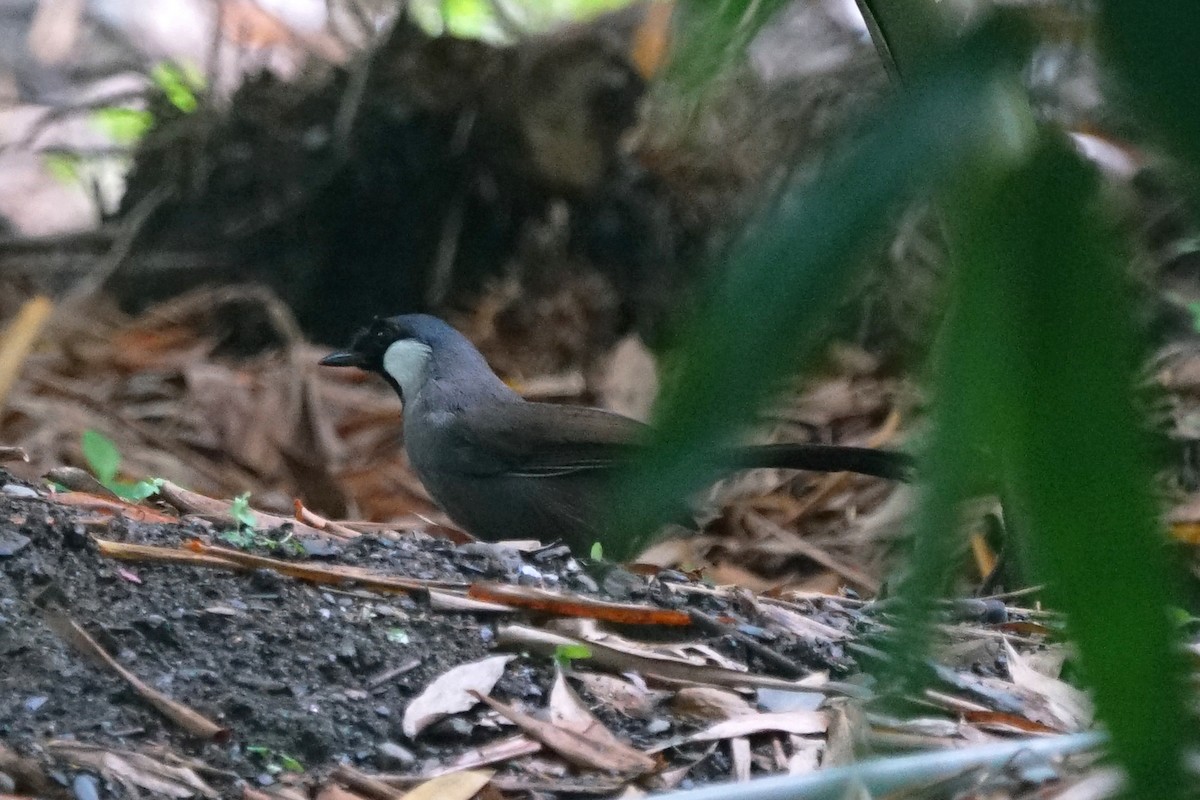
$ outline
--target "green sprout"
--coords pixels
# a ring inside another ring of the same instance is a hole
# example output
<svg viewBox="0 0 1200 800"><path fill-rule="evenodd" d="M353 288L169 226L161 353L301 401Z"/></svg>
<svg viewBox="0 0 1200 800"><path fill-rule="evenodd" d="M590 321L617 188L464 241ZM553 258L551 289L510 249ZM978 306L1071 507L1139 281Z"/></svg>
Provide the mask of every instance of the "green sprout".
<svg viewBox="0 0 1200 800"><path fill-rule="evenodd" d="M590 551L590 555L591 559L599 561L604 559L604 551L602 543L597 541L592 544Z"/></svg>
<svg viewBox="0 0 1200 800"><path fill-rule="evenodd" d="M230 513L238 523L240 528L256 529L257 524L257 520L256 516L249 506L250 491L238 495L232 500L230 508Z"/></svg>
<svg viewBox="0 0 1200 800"><path fill-rule="evenodd" d="M299 760L285 753L276 751L261 745L250 745L246 747L246 752L257 757L264 762L267 773L277 774L283 771L298 772L303 772L304 768Z"/></svg>
<svg viewBox="0 0 1200 800"><path fill-rule="evenodd" d="M122 499L134 502L139 502L157 494L163 483L162 479L151 479L134 482L120 481L117 477L122 459L119 450L113 441L103 434L90 428L82 433L81 440L81 449L88 467L101 485Z"/></svg>
<svg viewBox="0 0 1200 800"><path fill-rule="evenodd" d="M592 651L585 645L577 644L567 644L556 647L553 658L561 666L565 668L569 668L574 660L592 658Z"/></svg>
<svg viewBox="0 0 1200 800"><path fill-rule="evenodd" d="M133 144L140 140L149 130L155 119L149 111L118 106L97 109L91 116L91 123L114 141L121 144Z"/></svg>
<svg viewBox="0 0 1200 800"><path fill-rule="evenodd" d="M189 114L197 110L199 105L197 93L204 88L204 77L194 68L163 62L154 66L150 74L152 81L164 94L170 103L183 113Z"/></svg>
<svg viewBox="0 0 1200 800"><path fill-rule="evenodd" d="M43 154L43 164L48 173L59 182L66 184L74 184L80 182L81 178L80 170L81 160L77 155L61 152Z"/></svg>

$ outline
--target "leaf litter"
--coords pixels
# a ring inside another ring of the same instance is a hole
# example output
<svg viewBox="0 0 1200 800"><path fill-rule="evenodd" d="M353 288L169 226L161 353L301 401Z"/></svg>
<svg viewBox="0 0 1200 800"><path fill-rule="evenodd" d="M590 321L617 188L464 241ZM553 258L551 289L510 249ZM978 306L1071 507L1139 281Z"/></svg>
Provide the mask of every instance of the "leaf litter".
<svg viewBox="0 0 1200 800"><path fill-rule="evenodd" d="M24 549L0 560L0 657L23 668L0 672L0 726L44 777L64 768L97 770L124 786L189 786L184 776L151 765L182 759L222 796L240 786L244 796L400 797L423 786L440 797L540 793L613 796L784 772L800 774L899 749L962 747L1030 733L1085 729L1091 722L1087 699L1047 669L1062 665L1054 619L1013 605L997 623L983 606L948 612L941 629L942 687L913 701L921 713L888 715L855 646L890 628L890 609L870 596L892 563L891 545L910 505L889 503L886 486L865 478L768 476L741 485L700 536L656 547L655 564L625 573L619 582L559 549L468 544L423 493L398 449L398 406L387 391L355 376L310 368L320 353L280 328L275 349L231 358L214 346L205 313L179 313L186 299L171 313L98 323L67 351L30 354L0 427L10 454L0 491L0 525L30 540ZM895 436L889 392L859 381L855 401L816 414L821 397L847 398L846 391L808 393L771 436L792 437L787 425L820 423L846 442ZM106 494L47 489L38 476L63 466L88 467L81 434L98 430L119 454L88 445L109 483L161 478L156 496L137 502ZM32 599L51 586L63 614L118 666L97 667L48 628ZM186 706L233 734L225 745L192 736L155 711L154 694ZM75 738L73 752L50 744L65 732ZM128 675L153 692L129 692ZM303 771L278 770L281 757ZM569 671L555 662L572 652Z"/></svg>

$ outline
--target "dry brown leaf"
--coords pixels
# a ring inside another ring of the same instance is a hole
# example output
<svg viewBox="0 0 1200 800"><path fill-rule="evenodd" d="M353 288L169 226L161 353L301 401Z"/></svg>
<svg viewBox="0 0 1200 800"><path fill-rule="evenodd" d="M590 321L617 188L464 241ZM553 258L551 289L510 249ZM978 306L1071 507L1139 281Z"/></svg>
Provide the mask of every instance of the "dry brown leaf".
<svg viewBox="0 0 1200 800"><path fill-rule="evenodd" d="M749 739L744 737L736 737L728 740L729 745L733 780L737 782L746 782L750 780L751 774L751 748Z"/></svg>
<svg viewBox="0 0 1200 800"><path fill-rule="evenodd" d="M9 393L13 386L30 351L37 340L53 309L53 305L48 298L39 296L26 301L17 315L4 330L0 338L0 409L4 408Z"/></svg>
<svg viewBox="0 0 1200 800"><path fill-rule="evenodd" d="M330 782L325 784L317 794L315 800L370 800L367 797L350 791L333 782Z"/></svg>
<svg viewBox="0 0 1200 800"><path fill-rule="evenodd" d="M671 703L672 710L680 715L711 720L723 720L735 717L757 713L746 700L732 692L712 687L685 687L677 692Z"/></svg>
<svg viewBox="0 0 1200 800"><path fill-rule="evenodd" d="M154 523L169 523L178 522L178 518L164 514L147 507L133 504L116 498L109 498L83 492L61 492L50 495L48 499L56 503L83 509L98 514L111 517L120 516L136 521Z"/></svg>
<svg viewBox="0 0 1200 800"><path fill-rule="evenodd" d="M489 782L495 773L495 770L465 770L434 778L409 791L403 796L403 800L470 800Z"/></svg>
<svg viewBox="0 0 1200 800"><path fill-rule="evenodd" d="M786 607L777 601L751 596L749 600L762 617L786 631L798 636L811 638L820 641L842 641L849 637L845 632Z"/></svg>
<svg viewBox="0 0 1200 800"><path fill-rule="evenodd" d="M603 642L564 636L524 626L510 625L498 629L497 638L502 643L515 644L552 655L559 646L584 644L591 652L588 664L609 668L619 673L636 672L647 677L728 686L763 687L793 690L820 691L820 687L805 682L809 679L790 681L769 676L711 666L695 661L654 652L648 647L620 649L614 645L618 637L609 637ZM624 641L621 646L629 648L629 643Z"/></svg>
<svg viewBox="0 0 1200 800"><path fill-rule="evenodd" d="M787 760L786 768L789 775L798 775L807 774L816 770L820 764L820 758L824 745L818 742L798 736L789 736L792 753Z"/></svg>
<svg viewBox="0 0 1200 800"><path fill-rule="evenodd" d="M514 613L518 609L505 605L478 600L470 597L463 593L431 590L429 594L430 606L433 610L442 612L497 613Z"/></svg>
<svg viewBox="0 0 1200 800"><path fill-rule="evenodd" d="M1030 667L1006 639L1004 643L1009 671L1013 681L1017 686L1035 693L1045 700L1045 708L1061 725L1063 730L1072 732L1088 729L1094 718L1093 705L1088 695L1062 680L1047 676Z"/></svg>
<svg viewBox="0 0 1200 800"><path fill-rule="evenodd" d="M347 764L341 763L335 768L331 777L354 790L375 800L400 800L405 796L403 792L392 787L375 776L369 775Z"/></svg>
<svg viewBox="0 0 1200 800"><path fill-rule="evenodd" d="M567 682L561 669L556 664L556 676L551 690L548 707L549 718L551 723L563 729L579 734L605 750L618 753L631 748L619 739L594 716Z"/></svg>
<svg viewBox="0 0 1200 800"><path fill-rule="evenodd" d="M521 728L524 732L561 756L572 764L633 777L655 769L657 762L652 758L613 737L597 738L594 733L587 735L537 719L482 694L474 693L477 698Z"/></svg>
<svg viewBox="0 0 1200 800"><path fill-rule="evenodd" d="M796 735L812 735L826 732L829 724L829 714L818 711L791 711L742 715L718 722L709 727L690 736L687 740L695 742L710 741L745 736L769 731L788 733Z"/></svg>
<svg viewBox="0 0 1200 800"><path fill-rule="evenodd" d="M581 683L596 700L630 717L645 717L651 715L658 703L670 695L666 692L656 691L620 678L601 673L574 671L569 676Z"/></svg>
<svg viewBox="0 0 1200 800"><path fill-rule="evenodd" d="M48 751L75 764L95 771L110 780L116 780L127 786L135 786L153 793L178 798L192 797L199 794L207 798L218 798L220 794L204 781L190 768L165 764L147 755L125 750L112 749L73 741L55 740L47 744Z"/></svg>
<svg viewBox="0 0 1200 800"><path fill-rule="evenodd" d="M434 768L423 773L421 777L432 778L458 771L478 768L534 754L542 750L542 745L522 734L518 734L460 753L454 757L439 764ZM379 776L381 780L390 781L400 776Z"/></svg>
<svg viewBox="0 0 1200 800"><path fill-rule="evenodd" d="M404 711L402 729L406 736L413 738L430 725L448 716L466 711L473 707L477 701L472 691L482 695L490 692L502 675L506 666L515 656L504 655L490 657L453 668L434 679L424 691L410 702Z"/></svg>
<svg viewBox="0 0 1200 800"><path fill-rule="evenodd" d="M827 731L825 749L821 764L822 768L845 766L855 762L860 743L865 739L867 727L866 722L858 708L850 704L838 703L829 708L829 725Z"/></svg>
<svg viewBox="0 0 1200 800"><path fill-rule="evenodd" d="M605 358L605 362L601 368L598 390L600 405L604 408L641 421L647 421L658 389L657 363L653 354L636 335L629 335L616 344ZM656 6L662 6L662 1L658 0Z"/></svg>
<svg viewBox="0 0 1200 800"><path fill-rule="evenodd" d="M685 627L692 624L690 616L684 612L643 605L603 601L577 595L549 591L533 587L494 583L473 583L469 590L469 596L476 599L541 613L569 617L581 617L628 625L647 625Z"/></svg>

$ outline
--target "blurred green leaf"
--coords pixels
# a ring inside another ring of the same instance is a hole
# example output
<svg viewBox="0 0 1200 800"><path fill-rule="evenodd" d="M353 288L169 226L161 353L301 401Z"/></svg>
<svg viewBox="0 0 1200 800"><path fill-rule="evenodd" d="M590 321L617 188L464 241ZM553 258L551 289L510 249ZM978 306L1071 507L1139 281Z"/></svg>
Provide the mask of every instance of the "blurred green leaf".
<svg viewBox="0 0 1200 800"><path fill-rule="evenodd" d="M885 66L894 77L905 80L912 78L924 63L938 53L943 52L952 45L948 35L949 22L946 18L947 10L938 3L924 1L900 0L855 0Z"/></svg>
<svg viewBox="0 0 1200 800"><path fill-rule="evenodd" d="M164 62L155 65L152 69L150 75L152 81L165 95L171 104L184 113L193 113L198 107L197 93L204 88L203 76L195 70L171 63Z"/></svg>
<svg viewBox="0 0 1200 800"><path fill-rule="evenodd" d="M499 14L494 0L411 0L409 7L417 24L430 33L501 43L509 42L512 37L511 25L520 31L540 32L565 23L585 20L601 13L618 9L630 4L631 0L504 0L503 14Z"/></svg>
<svg viewBox="0 0 1200 800"><path fill-rule="evenodd" d="M773 16L789 4L790 0L681 0L676 11L679 32L674 55L668 69L668 76L686 92L698 92L708 85L715 77L744 58L747 50L754 37Z"/></svg>
<svg viewBox="0 0 1200 800"><path fill-rule="evenodd" d="M959 505L985 470L983 454L992 453L1007 495L1006 514L1014 546L1064 612L1101 717L1111 732L1114 751L1131 776L1135 797L1175 798L1183 785L1181 753L1185 737L1181 672L1168 613L1167 565L1150 492L1150 477L1131 397L1136 351L1117 240L1098 217L1095 178L1064 143L1049 140L1025 163L1009 167L985 161L966 173L942 204L955 262L956 286L938 381L936 430L924 469L927 487L908 575L898 594L904 601L891 653L925 653L930 604L945 591L951 552L959 539Z"/></svg>
<svg viewBox="0 0 1200 800"><path fill-rule="evenodd" d="M1190 160L1193 179L1200 175L1200 62L1196 59L1200 49L1200 27L1195 0L1105 0L1099 4L1101 38L1108 56L1118 68L1128 90L1123 99L1148 114L1158 126L1159 132L1177 153Z"/></svg>
<svg viewBox="0 0 1200 800"><path fill-rule="evenodd" d="M84 458L93 474L102 484L110 482L116 477L121 463L121 455L115 443L105 435L95 430L90 429L84 431L81 437L81 447Z"/></svg>
<svg viewBox="0 0 1200 800"><path fill-rule="evenodd" d="M279 762L285 770L298 773L304 772L304 768L301 762L297 759L289 754L280 752L276 754Z"/></svg>
<svg viewBox="0 0 1200 800"><path fill-rule="evenodd" d="M140 140L153 124L153 115L146 110L118 107L97 109L92 115L92 121L95 126L118 144L131 144Z"/></svg>
<svg viewBox="0 0 1200 800"><path fill-rule="evenodd" d="M1187 736L1181 678L1182 670L1166 608L1171 601L1165 550L1151 493L1146 447L1131 395L1138 355L1119 248L1114 232L1099 222L1095 177L1063 143L1048 145L1025 169L1007 179L989 206L971 209L974 225L965 239L976 246L962 265L972 273L1000 270L1008 284L1006 296L989 293L988 301L1009 307L1008 340L987 343L1009 351L1001 356L1008 392L999 393L1004 417L1002 451L1015 490L1028 514L1030 562L1050 584L1050 594L1068 614L1068 626L1120 761L1129 772L1135 795L1145 799L1181 797L1185 781L1181 763Z"/></svg>
<svg viewBox="0 0 1200 800"><path fill-rule="evenodd" d="M887 104L855 146L833 159L812 184L789 193L737 248L711 288L708 301L683 332L679 374L667 386L656 412L654 446L621 485L620 503L614 504L613 534L604 540L615 558L628 558L673 511L672 500L689 495L720 474L717 454L752 422L757 409L813 350L831 309L845 296L862 254L888 230L893 214L917 191L935 186L960 167L985 142L995 141L995 106L1002 101L994 78L1025 53L1023 32L998 22L980 30L932 67L919 82Z"/></svg>
<svg viewBox="0 0 1200 800"><path fill-rule="evenodd" d="M66 153L48 153L43 155L43 164L52 177L63 183L70 184L78 183L80 179L80 170L81 160L77 155Z"/></svg>

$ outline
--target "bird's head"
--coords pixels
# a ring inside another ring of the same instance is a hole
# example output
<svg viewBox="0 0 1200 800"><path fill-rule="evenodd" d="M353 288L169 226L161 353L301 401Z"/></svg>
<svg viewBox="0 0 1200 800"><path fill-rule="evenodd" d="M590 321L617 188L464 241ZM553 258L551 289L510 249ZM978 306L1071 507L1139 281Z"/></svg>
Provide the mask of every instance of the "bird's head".
<svg viewBox="0 0 1200 800"><path fill-rule="evenodd" d="M466 338L447 323L435 317L422 314L409 314L387 318L377 317L355 336L349 348L326 356L319 363L326 366L353 367L379 374L387 380L404 400L413 398L432 376L452 380L465 379L474 382L498 382L483 358Z"/></svg>

